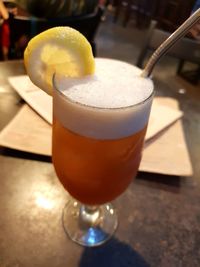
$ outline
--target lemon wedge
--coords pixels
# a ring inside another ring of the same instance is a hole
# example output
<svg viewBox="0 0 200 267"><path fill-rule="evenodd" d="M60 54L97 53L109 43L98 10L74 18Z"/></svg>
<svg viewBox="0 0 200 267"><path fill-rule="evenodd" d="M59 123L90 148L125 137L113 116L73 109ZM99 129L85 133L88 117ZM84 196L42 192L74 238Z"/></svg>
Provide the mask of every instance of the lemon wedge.
<svg viewBox="0 0 200 267"><path fill-rule="evenodd" d="M54 73L62 74L68 77L79 78L86 75L93 75L95 67L95 63L90 43L87 40L81 33L74 29L69 27L54 27L43 32L37 35L30 40L25 50L24 55L24 62L27 73L33 83L40 88L46 92L50 95L52 95L53 86L52 83L52 78Z"/></svg>

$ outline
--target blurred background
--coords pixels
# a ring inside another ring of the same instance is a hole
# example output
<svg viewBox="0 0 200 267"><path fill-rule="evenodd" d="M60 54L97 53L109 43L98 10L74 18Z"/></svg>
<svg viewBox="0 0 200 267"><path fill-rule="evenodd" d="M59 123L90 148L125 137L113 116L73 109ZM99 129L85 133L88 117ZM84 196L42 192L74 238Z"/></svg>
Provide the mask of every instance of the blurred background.
<svg viewBox="0 0 200 267"><path fill-rule="evenodd" d="M91 44L95 56L116 58L127 61L141 67L143 67L148 56L154 50L185 20L189 17L191 13L197 9L200 1L190 0L186 1L176 0L73 0L0 0L0 41L1 45L0 54L0 60L7 60L22 59L24 50L29 40L35 35L44 30L54 26L71 26L82 32L87 38ZM200 57L198 29L194 29L174 48L168 54L177 60L170 62L170 69L174 67L177 74L192 84L197 85L199 80L200 72Z"/></svg>

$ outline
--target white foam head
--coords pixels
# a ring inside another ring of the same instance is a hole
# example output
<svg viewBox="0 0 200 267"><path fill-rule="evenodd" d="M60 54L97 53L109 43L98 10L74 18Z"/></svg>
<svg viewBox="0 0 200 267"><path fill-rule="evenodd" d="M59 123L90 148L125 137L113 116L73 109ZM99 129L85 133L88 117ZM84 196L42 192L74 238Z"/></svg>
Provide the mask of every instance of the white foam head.
<svg viewBox="0 0 200 267"><path fill-rule="evenodd" d="M151 97L153 90L153 82L149 79L140 77L141 70L138 68L127 63L115 60L95 58L96 66L95 76L86 77L79 79L71 79L55 75L54 82L56 89L54 92L54 115L60 120L64 127L78 134L98 139L116 139L126 137L144 128L148 121L152 99Z"/></svg>

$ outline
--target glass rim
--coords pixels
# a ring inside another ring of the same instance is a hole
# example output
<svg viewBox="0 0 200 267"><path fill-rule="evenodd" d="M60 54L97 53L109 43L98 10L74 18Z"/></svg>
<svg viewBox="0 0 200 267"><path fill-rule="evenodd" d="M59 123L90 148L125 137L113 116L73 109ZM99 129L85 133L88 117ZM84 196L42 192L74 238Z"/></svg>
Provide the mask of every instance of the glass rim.
<svg viewBox="0 0 200 267"><path fill-rule="evenodd" d="M154 87L153 85L153 89L151 93L148 97L143 100L139 102L138 103L123 107L101 107L89 105L76 101L72 99L65 95L62 91L58 89L58 86L56 86L56 73L54 73L52 79L53 90L55 90L65 99L69 102L76 105L84 107L95 110L108 111L117 111L124 110L132 108L143 105L144 104L150 100L154 95L155 94Z"/></svg>

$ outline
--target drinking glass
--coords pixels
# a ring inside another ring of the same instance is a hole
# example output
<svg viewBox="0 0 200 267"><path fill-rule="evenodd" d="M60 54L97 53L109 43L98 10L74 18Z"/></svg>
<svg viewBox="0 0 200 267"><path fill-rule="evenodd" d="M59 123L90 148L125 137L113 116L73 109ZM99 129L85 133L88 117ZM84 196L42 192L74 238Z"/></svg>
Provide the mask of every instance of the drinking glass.
<svg viewBox="0 0 200 267"><path fill-rule="evenodd" d="M72 100L64 94L60 88L60 84L58 75L54 74L53 82L54 86L53 99L53 122L52 155L53 163L58 177L63 186L73 198L65 206L63 212L63 225L66 232L71 239L79 244L86 246L97 246L108 240L113 234L117 227L117 215L115 209L110 202L123 193L136 175L141 158L141 154L153 97L153 92L141 102L127 107L115 108L103 108L86 105L80 103Z"/></svg>

